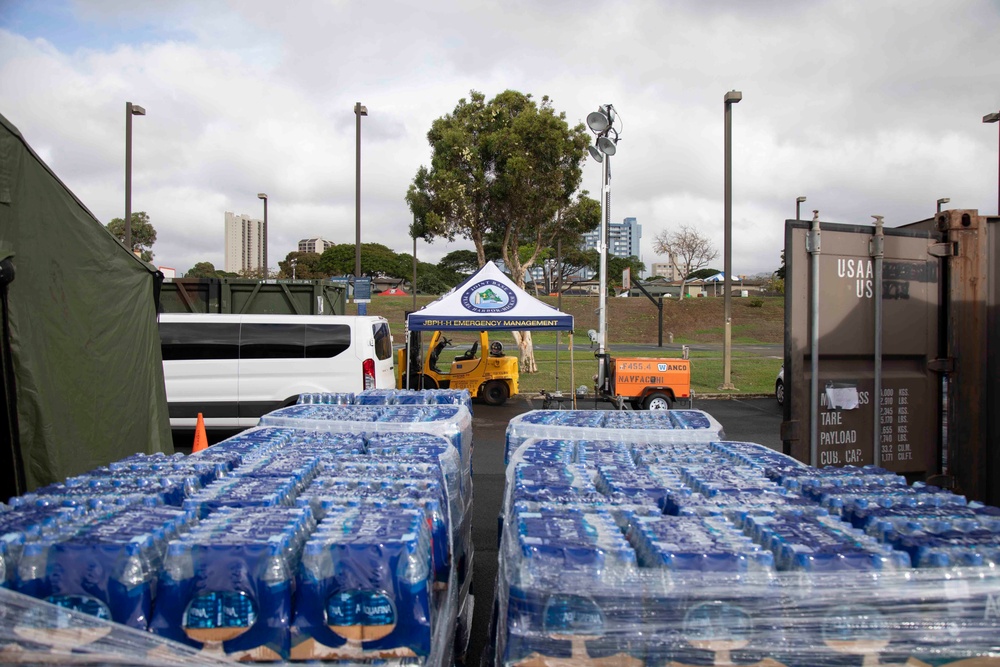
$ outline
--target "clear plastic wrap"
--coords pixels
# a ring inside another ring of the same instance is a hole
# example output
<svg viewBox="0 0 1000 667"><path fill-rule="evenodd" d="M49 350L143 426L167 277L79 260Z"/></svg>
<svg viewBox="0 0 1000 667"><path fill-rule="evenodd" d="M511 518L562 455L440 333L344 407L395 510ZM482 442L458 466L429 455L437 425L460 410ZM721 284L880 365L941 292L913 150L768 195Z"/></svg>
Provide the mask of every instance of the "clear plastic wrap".
<svg viewBox="0 0 1000 667"><path fill-rule="evenodd" d="M472 413L471 393L467 390L441 389L411 390L376 389L353 393L311 393L299 395L297 404L369 405L429 405L448 404L463 405Z"/></svg>
<svg viewBox="0 0 1000 667"><path fill-rule="evenodd" d="M802 667L857 665L1000 665L1000 521L997 510L926 485L912 485L879 468L813 469L754 443L618 443L529 439L514 452L508 471L494 619L497 665L760 665Z"/></svg>
<svg viewBox="0 0 1000 667"><path fill-rule="evenodd" d="M0 664L67 664L133 665L144 667L155 667L169 665L210 665L233 664L228 660L202 655L187 646L164 639L148 632L98 618L91 615L41 602L34 598L0 587Z"/></svg>
<svg viewBox="0 0 1000 667"><path fill-rule="evenodd" d="M193 520L189 513L172 507L133 506L102 516L87 516L63 526L61 530L24 544L13 568L13 587L18 591L65 608L77 610L143 630L147 628L151 612L153 591L167 541L186 531Z"/></svg>
<svg viewBox="0 0 1000 667"><path fill-rule="evenodd" d="M333 660L341 664L387 660L434 666L452 664L458 616L470 612L472 467L461 458L459 444L471 449L471 423L466 407L448 404L417 406L348 406L355 417L361 410L371 419L358 431L340 426L319 431L271 425L252 429L188 457L132 457L0 506L0 588L23 589L36 597L16 597L10 608L0 610L11 622L0 629L0 649L10 662L99 661L113 645L101 638L120 635L120 625L104 621L109 617L154 632L105 662L133 664L198 664L222 657L244 661ZM340 543L336 572L322 581L308 579L302 555L307 543L322 544L329 554ZM317 525L317 519L352 511L359 520ZM293 626L299 603L310 610L310 622ZM426 430L402 421L412 416L428 419ZM327 641L334 625L345 635L341 644ZM354 603L362 613L353 620L342 616ZM302 404L304 408L337 409L333 404ZM411 517L404 531L391 532L404 517Z"/></svg>
<svg viewBox="0 0 1000 667"><path fill-rule="evenodd" d="M432 540L423 512L386 506L381 508L363 506L359 508L334 507L330 509L306 544L299 580L298 600L291 655L293 659L374 657L385 658L425 658L430 654L434 626L438 621L433 603Z"/></svg>
<svg viewBox="0 0 1000 667"><path fill-rule="evenodd" d="M472 415L466 406L455 404L419 405L362 405L299 404L277 410L262 417L259 423L260 427L279 427L322 432L363 433L369 436L388 433L427 433L447 438L457 449L465 466L471 467L472 445Z"/></svg>
<svg viewBox="0 0 1000 667"><path fill-rule="evenodd" d="M607 441L628 443L637 442L652 444L695 443L706 443L723 439L724 435L721 424L706 412L695 410L645 411L561 410L536 410L514 417L509 423L506 434L505 463L510 462L510 455L529 438L539 438Z"/></svg>
<svg viewBox="0 0 1000 667"><path fill-rule="evenodd" d="M314 525L309 509L239 506L217 509L189 533L169 543L158 586L155 613L150 628L157 634L211 654L224 654L239 660L279 660L288 657L294 574L298 569L303 541Z"/></svg>

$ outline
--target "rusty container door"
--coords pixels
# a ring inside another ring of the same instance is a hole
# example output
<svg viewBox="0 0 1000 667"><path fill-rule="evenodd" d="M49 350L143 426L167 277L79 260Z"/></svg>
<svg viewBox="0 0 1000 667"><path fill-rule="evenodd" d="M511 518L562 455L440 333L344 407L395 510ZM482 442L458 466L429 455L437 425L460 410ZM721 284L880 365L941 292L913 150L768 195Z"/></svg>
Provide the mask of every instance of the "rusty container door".
<svg viewBox="0 0 1000 667"><path fill-rule="evenodd" d="M942 236L942 270L945 354L942 364L948 371L947 422L943 472L944 478L957 492L993 505L1000 505L1000 232L1000 217L980 215L974 208L942 211L935 218L913 223L905 228L939 232Z"/></svg>
<svg viewBox="0 0 1000 667"><path fill-rule="evenodd" d="M820 252L813 256L807 251L810 223L788 220L785 229L786 282L785 380L786 392L782 437L786 453L812 465L877 465L918 478L939 472L941 444L941 377L934 369L940 356L940 259L931 254L937 243L936 231L885 229L882 264L881 333L881 389L876 390L875 349L877 263L872 255L874 226L820 223ZM818 257L818 394L814 403L811 397L812 335L810 311L813 299L812 264ZM816 410L816 432L811 434L812 410Z"/></svg>

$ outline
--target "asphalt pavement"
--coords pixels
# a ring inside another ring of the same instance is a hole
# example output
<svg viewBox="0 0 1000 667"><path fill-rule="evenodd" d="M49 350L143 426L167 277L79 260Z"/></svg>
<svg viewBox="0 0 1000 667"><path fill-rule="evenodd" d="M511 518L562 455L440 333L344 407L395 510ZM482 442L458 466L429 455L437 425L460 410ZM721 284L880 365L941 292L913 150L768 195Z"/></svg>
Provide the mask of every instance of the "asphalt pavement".
<svg viewBox="0 0 1000 667"><path fill-rule="evenodd" d="M473 425L473 481L474 493L473 524L474 564L473 592L475 599L473 623L466 665L478 665L490 652L489 625L498 568L497 521L503 497L505 478L503 459L506 427L512 418L529 410L541 408L541 402L518 396L498 408L475 403ZM781 445L779 434L782 412L773 397L761 398L715 400L695 399L692 407L708 412L722 424L727 439L759 443L780 451ZM579 409L594 409L593 401L588 404L578 404ZM598 404L597 409L610 409L610 404Z"/></svg>

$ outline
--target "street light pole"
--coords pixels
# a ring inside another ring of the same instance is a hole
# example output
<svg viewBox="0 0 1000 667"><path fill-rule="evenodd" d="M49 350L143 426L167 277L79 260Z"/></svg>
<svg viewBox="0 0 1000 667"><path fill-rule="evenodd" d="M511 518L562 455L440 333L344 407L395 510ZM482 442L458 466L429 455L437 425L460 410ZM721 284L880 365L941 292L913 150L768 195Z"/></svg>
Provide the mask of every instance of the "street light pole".
<svg viewBox="0 0 1000 667"><path fill-rule="evenodd" d="M593 158L602 164L602 188L600 237L598 243L599 259L599 306L598 310L599 324L597 357L599 361L597 380L598 392L603 392L609 383L606 348L607 321L606 323L608 237L610 221L610 159L616 152L620 132L614 128L618 117L612 104L600 105L599 110L589 113L586 120L588 126L596 136L595 145L588 147L588 151Z"/></svg>
<svg viewBox="0 0 1000 667"><path fill-rule="evenodd" d="M803 203L808 199L804 196L800 196L796 198L796 221L801 219L800 213L800 209L801 203Z"/></svg>
<svg viewBox="0 0 1000 667"><path fill-rule="evenodd" d="M983 117L983 123L997 123L1000 119L1000 112L993 113L990 113ZM998 214L1000 214L1000 145L998 145Z"/></svg>
<svg viewBox="0 0 1000 667"><path fill-rule="evenodd" d="M599 321L598 344L598 356L602 359L605 352L607 325L606 319L607 305L607 272L608 234L610 215L610 156L606 156L602 163L602 198L601 203L602 215L599 230L600 239L598 244L599 260Z"/></svg>
<svg viewBox="0 0 1000 667"><path fill-rule="evenodd" d="M257 197L263 201L263 213L262 248L263 276L265 280L268 276L268 255L267 251L268 245L268 195L265 193L258 193Z"/></svg>
<svg viewBox="0 0 1000 667"><path fill-rule="evenodd" d="M942 205L950 202L950 198L941 198L936 201L937 207L937 213L940 213L942 209Z"/></svg>
<svg viewBox="0 0 1000 667"><path fill-rule="evenodd" d="M368 115L367 108L358 101L353 108L356 115L356 236L355 259L355 282L361 277L361 117ZM359 316L366 314L366 303L365 304L357 304Z"/></svg>
<svg viewBox="0 0 1000 667"><path fill-rule="evenodd" d="M132 253L131 203L132 161L132 115L145 115L146 111L143 107L126 101L126 121L125 178L125 209L124 230L125 238L124 245Z"/></svg>
<svg viewBox="0 0 1000 667"><path fill-rule="evenodd" d="M733 90L726 93L724 97L725 118L724 149L724 168L725 172L724 181L724 336L723 359L723 383L721 389L726 390L735 389L731 381L731 302L732 238L732 186L731 125L732 105L741 101L742 95L740 91Z"/></svg>
<svg viewBox="0 0 1000 667"><path fill-rule="evenodd" d="M413 279L411 284L412 302L412 310L416 311L416 293L417 271L417 243L416 216L414 216L413 231Z"/></svg>

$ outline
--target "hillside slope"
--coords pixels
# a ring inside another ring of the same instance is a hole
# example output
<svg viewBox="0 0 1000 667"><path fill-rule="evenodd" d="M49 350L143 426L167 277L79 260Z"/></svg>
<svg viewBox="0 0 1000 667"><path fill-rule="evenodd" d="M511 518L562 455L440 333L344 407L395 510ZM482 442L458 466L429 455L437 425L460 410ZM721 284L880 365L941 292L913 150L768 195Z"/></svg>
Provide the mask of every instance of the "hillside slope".
<svg viewBox="0 0 1000 667"><path fill-rule="evenodd" d="M673 332L675 343L721 343L724 329L724 300L720 297L687 299L681 302L673 299L664 299L663 332L664 343ZM731 310L733 342L782 344L784 332L784 297L768 297L763 299L751 298L733 298ZM608 299L608 340L614 342L645 344L657 344L658 309L645 297ZM389 297L375 296L368 309L369 314L381 315L387 318L397 336L401 336L405 323L405 312L412 310L412 297ZM562 297L562 310L574 316L577 334L598 328L598 297ZM434 301L435 297L417 296L417 308ZM556 298L542 297L542 301L556 307ZM347 314L356 313L354 304L348 304Z"/></svg>

